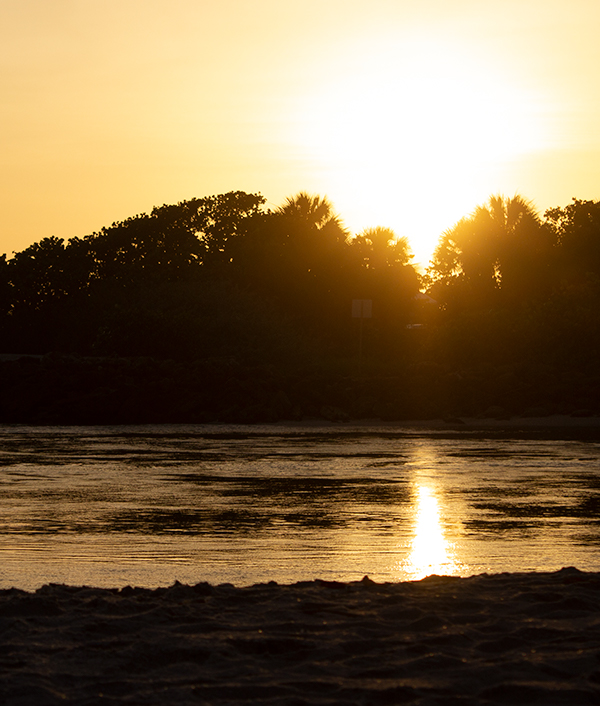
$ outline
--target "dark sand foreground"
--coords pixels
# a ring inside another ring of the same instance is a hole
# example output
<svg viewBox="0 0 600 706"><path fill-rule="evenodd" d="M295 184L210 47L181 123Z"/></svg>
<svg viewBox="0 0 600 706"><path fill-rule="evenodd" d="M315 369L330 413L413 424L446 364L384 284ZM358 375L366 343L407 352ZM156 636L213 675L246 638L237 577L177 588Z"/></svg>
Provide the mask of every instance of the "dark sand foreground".
<svg viewBox="0 0 600 706"><path fill-rule="evenodd" d="M0 591L0 704L91 704L401 704L600 704L600 573L582 573L572 568L553 573L484 575L465 579L433 577L414 583L376 584L367 579L349 584L315 581L286 586L271 584L240 588L202 584L153 590L128 588L116 590L50 585L30 594L16 589Z"/></svg>

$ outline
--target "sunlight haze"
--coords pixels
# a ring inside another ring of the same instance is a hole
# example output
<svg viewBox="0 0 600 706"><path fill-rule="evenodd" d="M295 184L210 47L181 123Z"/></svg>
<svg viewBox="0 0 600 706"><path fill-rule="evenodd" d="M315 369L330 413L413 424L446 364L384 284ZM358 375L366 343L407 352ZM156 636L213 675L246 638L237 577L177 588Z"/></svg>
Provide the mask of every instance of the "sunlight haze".
<svg viewBox="0 0 600 706"><path fill-rule="evenodd" d="M328 197L353 235L368 227L384 226L409 239L417 261L425 266L442 232L494 193L521 194L540 210L568 204L572 198L600 199L600 87L595 75L600 58L596 32L600 18L600 5L594 0L574 0L570 3L529 0L488 3L464 0L374 0L370 3L324 0L294 4L273 0L222 0L218 4L195 0L0 0L0 59L2 63L0 253L12 254L43 238L83 236L161 204L236 190L262 193L273 208L301 190Z"/></svg>

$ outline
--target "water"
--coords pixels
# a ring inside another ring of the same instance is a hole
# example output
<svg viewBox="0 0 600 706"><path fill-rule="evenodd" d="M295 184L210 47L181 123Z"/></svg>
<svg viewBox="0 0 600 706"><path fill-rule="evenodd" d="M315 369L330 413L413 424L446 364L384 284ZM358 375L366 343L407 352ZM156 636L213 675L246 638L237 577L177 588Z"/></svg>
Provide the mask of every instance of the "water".
<svg viewBox="0 0 600 706"><path fill-rule="evenodd" d="M430 432L386 428L334 427L207 427L163 426L68 428L0 427L0 588L16 587L31 590L50 582L104 586L155 586L204 581L245 585L272 580L283 583L315 579L351 581L368 575L375 581L412 580L432 573L456 575L556 569L567 566L600 571L600 443L592 439L556 439L538 432L516 438L467 432Z"/></svg>

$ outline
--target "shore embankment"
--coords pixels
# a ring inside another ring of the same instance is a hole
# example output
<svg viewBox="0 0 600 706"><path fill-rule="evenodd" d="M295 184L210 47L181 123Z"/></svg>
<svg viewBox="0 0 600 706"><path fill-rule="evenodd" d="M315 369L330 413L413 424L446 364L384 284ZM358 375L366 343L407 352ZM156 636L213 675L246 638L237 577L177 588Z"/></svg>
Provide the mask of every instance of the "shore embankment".
<svg viewBox="0 0 600 706"><path fill-rule="evenodd" d="M511 704L597 704L600 697L600 573L584 573L570 567L554 573L499 574L457 578L433 576L418 582L377 584L367 578L351 583L312 581L290 585L264 584L247 587L178 584L153 590L141 588L105 589L46 585L33 594L15 589L0 591L0 630L3 638L0 659L0 703L50 706L56 704L261 704Z"/></svg>
<svg viewBox="0 0 600 706"><path fill-rule="evenodd" d="M0 355L0 424L82 425L183 423L188 424L257 424L319 420L336 423L376 420L386 423L403 423L414 419L430 422L437 420L460 424L466 419L476 419L479 425L516 418L525 420L558 416L575 419L583 426L586 419L600 420L600 373L545 368L531 365L456 369L426 362L394 367L391 372L344 373L342 364L288 368L263 364L247 365L232 359L204 359L180 361L153 358L83 357L52 353L42 356Z"/></svg>

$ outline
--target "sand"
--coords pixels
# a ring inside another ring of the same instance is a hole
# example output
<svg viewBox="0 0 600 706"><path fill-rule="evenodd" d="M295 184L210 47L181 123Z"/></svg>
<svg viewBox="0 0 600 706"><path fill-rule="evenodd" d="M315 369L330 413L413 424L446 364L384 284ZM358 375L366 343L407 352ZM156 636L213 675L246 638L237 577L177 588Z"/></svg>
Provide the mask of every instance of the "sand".
<svg viewBox="0 0 600 706"><path fill-rule="evenodd" d="M239 704L439 704L456 706L464 704L600 704L600 573L583 573L570 567L554 573L505 574L464 578L430 577L419 582L377 584L367 579L349 584L314 581L290 585L264 584L246 587L177 584L156 590L129 587L118 590L50 585L31 593L13 589L0 591L0 703L10 706L21 704Z"/></svg>

